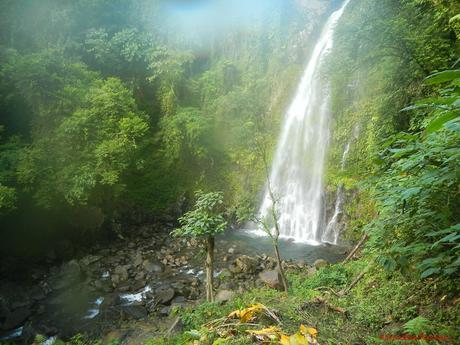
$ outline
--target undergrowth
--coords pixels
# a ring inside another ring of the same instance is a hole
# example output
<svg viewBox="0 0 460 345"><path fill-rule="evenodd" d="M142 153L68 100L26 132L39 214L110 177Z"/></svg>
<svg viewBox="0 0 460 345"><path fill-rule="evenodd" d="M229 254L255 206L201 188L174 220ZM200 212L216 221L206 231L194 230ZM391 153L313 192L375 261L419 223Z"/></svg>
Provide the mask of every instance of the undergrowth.
<svg viewBox="0 0 460 345"><path fill-rule="evenodd" d="M455 303L456 292L452 282L427 280L419 281L396 272L388 273L374 263L357 285L344 296L340 297L334 295L349 285L358 274L369 265L370 260L362 259L344 264L332 265L322 268L315 274L309 276L306 272L289 272L288 277L290 284L289 294L266 288L254 289L241 295L224 305L213 303L204 303L191 309L187 309L179 312L184 324L185 333L172 338L152 340L147 345L174 345L185 344L191 339L186 331L201 330L202 325L209 321L224 317L233 310L242 309L253 303L261 303L276 311L281 318L283 331L288 333L295 332L301 323L315 328L319 331L318 340L319 344L339 345L356 344L439 344L438 339L444 344L460 344L459 330L460 318L459 311L460 303ZM226 340L220 340L218 344L251 344L251 339L242 332L237 332L235 336ZM310 303L315 296L320 296L331 305L345 309L346 313L335 312L323 304ZM212 344L213 337L208 334L207 341ZM422 339L409 339L411 336L424 338Z"/></svg>
<svg viewBox="0 0 460 345"><path fill-rule="evenodd" d="M288 334L295 333L301 324L318 329L318 343L324 345L421 344L460 344L460 302L458 296L458 288L452 280L426 279L421 281L412 274L403 274L399 272L387 272L372 260L363 258L344 264L337 264L324 267L312 275L305 272L287 272L291 290L287 293L267 288L257 288L244 293L223 305L206 302L188 309L174 311L180 316L184 326L184 331L178 335L148 340L144 345L179 345L192 343L196 339L200 345L244 345L253 343L243 328L236 330L228 339L221 339L212 331L207 330L203 325L210 321L226 317L231 311L244 309L252 304L260 303L275 311L281 321L281 328ZM91 341L80 335L70 340L66 345L116 345L116 341L106 344L96 341ZM338 295L366 268L368 269L362 279L342 297ZM346 311L345 313L330 309L325 303L316 303L318 297L329 305ZM261 321L261 327L269 325Z"/></svg>

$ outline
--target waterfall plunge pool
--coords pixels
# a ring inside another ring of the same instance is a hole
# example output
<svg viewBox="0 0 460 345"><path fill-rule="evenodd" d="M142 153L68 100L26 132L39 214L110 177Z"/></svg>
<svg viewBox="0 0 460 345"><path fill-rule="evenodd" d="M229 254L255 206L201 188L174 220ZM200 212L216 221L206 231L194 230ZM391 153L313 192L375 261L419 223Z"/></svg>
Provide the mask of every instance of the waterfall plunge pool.
<svg viewBox="0 0 460 345"><path fill-rule="evenodd" d="M302 260L311 265L316 259L323 259L331 263L341 261L346 255L349 249L348 245L334 245L323 243L312 244L301 242L296 242L291 239L279 238L279 246L282 259ZM239 230L230 230L217 236L217 246L229 247L233 247L236 254L243 254L252 256L265 254L269 256L274 256L272 241L268 236L261 236L248 229L243 229Z"/></svg>

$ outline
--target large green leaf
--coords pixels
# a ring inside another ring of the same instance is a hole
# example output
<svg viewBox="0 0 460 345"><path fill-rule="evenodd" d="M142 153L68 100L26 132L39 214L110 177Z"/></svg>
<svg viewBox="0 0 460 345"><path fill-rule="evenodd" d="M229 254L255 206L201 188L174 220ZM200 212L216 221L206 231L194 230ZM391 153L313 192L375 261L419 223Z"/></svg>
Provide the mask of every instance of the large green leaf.
<svg viewBox="0 0 460 345"><path fill-rule="evenodd" d="M428 124L425 130L427 134L435 132L443 127L444 124L460 116L457 112L449 111L451 112L447 112L440 116L435 119Z"/></svg>
<svg viewBox="0 0 460 345"><path fill-rule="evenodd" d="M433 267L424 271L421 275L421 277L422 279L432 275L440 272L440 268L434 267Z"/></svg>
<svg viewBox="0 0 460 345"><path fill-rule="evenodd" d="M457 70L448 70L432 74L426 78L425 79L425 83L429 85L439 84L442 83L454 80L455 79L460 78L460 69L455 69Z"/></svg>

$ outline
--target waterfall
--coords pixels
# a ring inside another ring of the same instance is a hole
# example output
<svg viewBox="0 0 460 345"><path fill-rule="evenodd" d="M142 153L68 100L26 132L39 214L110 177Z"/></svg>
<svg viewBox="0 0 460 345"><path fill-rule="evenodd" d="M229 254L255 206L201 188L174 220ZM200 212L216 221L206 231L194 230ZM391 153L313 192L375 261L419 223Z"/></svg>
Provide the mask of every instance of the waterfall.
<svg viewBox="0 0 460 345"><path fill-rule="evenodd" d="M276 210L279 216L279 224L282 237L292 238L300 242L307 242L315 244L321 241L322 233L325 227L325 222L323 180L325 158L329 140L330 94L328 85L321 80L319 71L322 63L332 47L335 27L350 0L346 0L344 4L329 17L314 48L294 97L285 115L282 127L269 177L270 186L277 201ZM272 201L267 190L259 210L259 216L269 222L272 205Z"/></svg>
<svg viewBox="0 0 460 345"><path fill-rule="evenodd" d="M341 221L342 210L345 197L345 188L342 183L338 185L336 193L336 198L334 210L334 213L327 225L325 230L321 237L321 241L333 244L337 244L338 239L341 229L340 221ZM354 128L352 137L347 143L344 148L341 160L341 171L344 171L347 157L350 150L350 146L354 140L358 139L360 128L358 123Z"/></svg>

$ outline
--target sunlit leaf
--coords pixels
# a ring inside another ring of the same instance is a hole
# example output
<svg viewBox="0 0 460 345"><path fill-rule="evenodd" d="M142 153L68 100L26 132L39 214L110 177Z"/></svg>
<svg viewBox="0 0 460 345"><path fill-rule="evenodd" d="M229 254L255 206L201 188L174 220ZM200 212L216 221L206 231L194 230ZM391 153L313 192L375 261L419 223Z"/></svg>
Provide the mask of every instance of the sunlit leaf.
<svg viewBox="0 0 460 345"><path fill-rule="evenodd" d="M437 84L446 82L451 81L455 79L460 78L460 70L456 69L458 70L448 70L432 74L425 79L425 83L429 85Z"/></svg>
<svg viewBox="0 0 460 345"><path fill-rule="evenodd" d="M306 327L306 326L302 324L300 327L300 332L305 335L309 334L310 335L314 337L317 337L318 331L314 328L310 327Z"/></svg>
<svg viewBox="0 0 460 345"><path fill-rule="evenodd" d="M430 122L427 126L425 130L426 133L432 133L442 128L444 124L460 116L457 112L446 112L446 113L438 117L434 120Z"/></svg>

